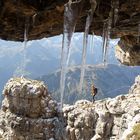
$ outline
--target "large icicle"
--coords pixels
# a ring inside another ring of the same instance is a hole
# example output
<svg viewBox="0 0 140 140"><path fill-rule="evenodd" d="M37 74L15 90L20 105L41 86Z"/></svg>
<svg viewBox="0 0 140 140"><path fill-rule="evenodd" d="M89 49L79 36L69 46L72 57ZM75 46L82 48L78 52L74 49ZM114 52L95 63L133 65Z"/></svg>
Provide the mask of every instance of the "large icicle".
<svg viewBox="0 0 140 140"><path fill-rule="evenodd" d="M27 37L28 28L28 24L25 24L24 35L23 49L23 55L22 68L22 76L21 74L22 77L25 76L26 60L26 51L28 38Z"/></svg>
<svg viewBox="0 0 140 140"><path fill-rule="evenodd" d="M19 65L13 74L13 76L17 76L15 77L19 76L23 77L27 74L25 74L26 62L26 51L28 38L27 37L28 28L27 24L25 24L24 31L24 40L22 44L21 51L22 58L21 61L20 65Z"/></svg>
<svg viewBox="0 0 140 140"><path fill-rule="evenodd" d="M81 71L80 79L79 88L79 93L82 93L82 89L84 80L85 69L86 59L87 46L88 42L88 38L89 28L91 24L93 17L93 15L97 5L96 0L92 0L90 1L91 3L91 8L88 13L87 20L86 18L86 23L84 35L83 44L82 58Z"/></svg>
<svg viewBox="0 0 140 140"><path fill-rule="evenodd" d="M91 37L90 46L90 50L91 54L93 54L94 44L94 32L91 33L93 34L89 37Z"/></svg>
<svg viewBox="0 0 140 140"><path fill-rule="evenodd" d="M102 50L103 58L103 63L105 64L107 60L107 53L109 45L110 35L111 27L113 23L113 26L115 26L118 19L119 4L119 0L112 0L111 3L111 11L110 11L108 19L104 22L103 31L103 52Z"/></svg>
<svg viewBox="0 0 140 140"><path fill-rule="evenodd" d="M106 33L107 27L107 22L105 21L103 25L103 33L102 38L103 42L102 51L102 59L104 63L105 53L105 48L107 39L106 36L107 31Z"/></svg>
<svg viewBox="0 0 140 140"><path fill-rule="evenodd" d="M112 14L113 12L112 19L113 17L112 23L113 21L113 26L115 26L118 19L119 5L119 0L112 0L112 5L111 3L112 9Z"/></svg>
<svg viewBox="0 0 140 140"><path fill-rule="evenodd" d="M104 27L103 31L104 29L103 34L103 63L106 64L107 56L107 52L109 41L109 33L108 26L108 22L103 24L105 24Z"/></svg>
<svg viewBox="0 0 140 140"><path fill-rule="evenodd" d="M65 87L65 83L66 73L67 71L66 70L68 66L70 57L71 42L73 34L74 33L76 24L80 13L82 8L82 0L76 1L69 0L69 1L66 5L65 3L64 9L65 7L64 12L64 26L62 47L61 58L61 69L60 86L61 102L61 110L63 106L63 99Z"/></svg>
<svg viewBox="0 0 140 140"><path fill-rule="evenodd" d="M112 10L109 15L109 18L104 22L103 31L103 53L102 51L103 55L102 54L103 58L103 62L105 66L107 59L107 53L109 45L110 37L111 28L112 24L112 13L113 15Z"/></svg>
<svg viewBox="0 0 140 140"><path fill-rule="evenodd" d="M33 27L35 24L37 13L35 13L32 17Z"/></svg>

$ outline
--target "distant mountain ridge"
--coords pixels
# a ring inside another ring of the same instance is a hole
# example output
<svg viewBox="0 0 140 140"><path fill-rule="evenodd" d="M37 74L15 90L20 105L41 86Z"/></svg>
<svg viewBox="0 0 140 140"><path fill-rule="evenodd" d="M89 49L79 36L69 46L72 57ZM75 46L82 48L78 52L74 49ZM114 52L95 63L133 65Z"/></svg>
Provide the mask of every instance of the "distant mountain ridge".
<svg viewBox="0 0 140 140"><path fill-rule="evenodd" d="M3 87L5 83L6 83L8 79L14 76L20 76L23 74L30 78L34 78L38 77L42 75L46 75L50 73L55 71L60 68L60 61L61 55L60 57L61 52L62 40L62 35L54 37L41 39L42 40L30 41L28 42L26 47L25 50L22 42L17 42L0 40L0 88L0 92L2 92ZM100 37L94 36L94 42L93 44L89 43L87 53L87 63L90 64L96 64L101 63L102 59L101 57L102 49L102 41ZM80 65L81 63L82 46L83 34L75 34L71 45L72 49L71 48L70 66L73 65ZM110 50L109 59L110 57L110 62L116 62L115 57L113 54L113 49L115 48L111 48ZM93 47L93 53L91 53L90 48ZM23 60L24 54L24 52L26 57L24 62ZM25 69L23 69L23 65L25 65ZM111 47L113 47L113 44L111 44ZM91 37L90 35L89 40Z"/></svg>
<svg viewBox="0 0 140 140"><path fill-rule="evenodd" d="M91 100L90 89L91 84L94 83L98 89L99 92L96 98L101 99L109 97L114 97L120 94L127 94L130 87L133 83L135 78L139 73L140 75L140 71L139 67L129 67L116 65L110 64L104 67L105 66L101 64L99 65L87 65L86 68L85 78L83 88L83 93L79 94L78 92L80 76L80 66L72 67L69 68L67 73L66 80L66 85L64 98L65 102L71 104L80 99L87 99ZM60 72L58 69L56 72L48 75L43 76L39 78L38 79L45 82L45 83L48 87L49 91L51 92L53 96L56 100L60 101L60 93L59 89L60 81Z"/></svg>
<svg viewBox="0 0 140 140"><path fill-rule="evenodd" d="M62 35L54 37L41 39L42 40L30 41L28 42L25 51L22 42L18 42L6 41L0 40L0 92L2 92L3 87L9 78L13 77L14 76L20 76L24 74L27 77L34 79L38 77L42 77L42 75L49 75L47 76L50 80L51 78L51 73L53 73L52 76L53 78L54 76L55 71L60 69L61 48L62 46ZM91 41L93 36L89 36L89 40L87 52L86 63L89 65L100 65L102 62L102 38L100 37L94 36L93 42ZM78 67L81 63L82 52L83 42L83 34L77 33L76 32L72 41L71 48L71 53L69 67L75 68L75 65L78 69ZM111 40L109 47L108 52L107 62L113 64L118 64L118 62L115 57L114 52L114 47L117 42L116 40ZM76 69L77 73L73 73L71 72L76 70L75 69L71 69L70 75L75 75L75 77L79 77L75 78L75 83L78 84L77 79L79 78L80 70ZM69 81L69 88L73 87ZM55 80L59 82L60 78L59 77ZM24 52L25 54L25 59L23 62ZM59 86L58 82L55 86ZM71 91L75 91L75 89L71 89ZM23 64L25 67L25 69L23 69ZM96 70L102 71L104 71L100 69ZM103 75L102 73L101 76ZM55 88L54 91L56 90Z"/></svg>

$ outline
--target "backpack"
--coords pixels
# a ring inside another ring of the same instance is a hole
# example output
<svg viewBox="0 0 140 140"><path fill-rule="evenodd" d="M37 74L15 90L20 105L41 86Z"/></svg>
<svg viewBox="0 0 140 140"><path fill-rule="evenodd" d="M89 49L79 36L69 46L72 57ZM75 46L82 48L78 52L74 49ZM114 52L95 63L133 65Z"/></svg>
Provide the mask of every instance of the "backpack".
<svg viewBox="0 0 140 140"><path fill-rule="evenodd" d="M94 88L94 94L96 95L98 91L98 89L96 88Z"/></svg>

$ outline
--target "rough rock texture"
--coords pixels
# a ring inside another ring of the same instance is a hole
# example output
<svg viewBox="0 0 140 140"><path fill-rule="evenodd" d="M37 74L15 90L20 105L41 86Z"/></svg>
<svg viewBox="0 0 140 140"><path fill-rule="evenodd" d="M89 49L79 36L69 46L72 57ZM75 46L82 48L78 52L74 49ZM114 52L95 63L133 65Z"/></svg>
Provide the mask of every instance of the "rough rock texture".
<svg viewBox="0 0 140 140"><path fill-rule="evenodd" d="M133 66L137 65L140 66L140 42L137 41L138 38L131 36L125 36L124 38L123 36L116 47L116 49L115 54L117 59L122 63L126 65L130 65Z"/></svg>
<svg viewBox="0 0 140 140"><path fill-rule="evenodd" d="M135 81L135 83L130 90L129 94L125 95L121 95L117 97L112 99L110 98L92 103L88 101L78 101L75 105L71 106L68 106L63 109L64 111L64 116L66 120L67 125L66 128L67 136L68 140L126 140L127 137L128 139L128 135L132 133L133 129L134 126L138 123L140 123L140 76L138 76ZM133 136L133 140L137 140L137 136ZM129 140L131 139L130 137Z"/></svg>
<svg viewBox="0 0 140 140"><path fill-rule="evenodd" d="M61 129L60 125L60 122L57 115L58 115L57 110L57 103L51 99L50 95L48 93L47 89L42 82L37 81L33 80L29 80L24 78L13 78L15 79L10 79L6 85L3 92L4 96L4 99L2 103L2 109L0 112L0 134L4 140L53 140L57 138L58 139L62 139L60 133L58 136L58 125Z"/></svg>
<svg viewBox="0 0 140 140"><path fill-rule="evenodd" d="M0 112L0 139L5 140L139 140L138 132L136 133L138 127L140 123L140 76L138 76L135 81L135 84L130 88L129 94L125 95L121 95L117 97L112 99L110 98L102 100L97 101L93 103L89 101L84 100L78 101L73 106L66 105L63 109L63 113L59 111L57 103L51 99L50 95L48 94L47 89L42 82L39 82L34 80L30 80L23 78L16 78L9 80L5 87L3 92L4 98L2 105L2 109Z"/></svg>
<svg viewBox="0 0 140 140"><path fill-rule="evenodd" d="M1 28L0 33L0 37L7 40L23 40L25 24L29 24L28 31L28 39L36 39L44 37L55 36L53 35L61 34L63 30L63 22L64 4L69 1L67 0L59 0L55 1L51 0L27 0L29 1L22 0L18 1L14 0L11 1L7 0L1 0L0 3L0 26ZM128 35L138 36L138 26L140 18L140 1L138 0L111 0L97 0L97 5L94 16L92 25L90 29L90 33L94 30L95 34L102 35L103 25L103 24L108 17L111 10L112 9L114 13L118 10L118 16L114 14L117 17L115 19L114 15L113 18L116 23L112 23L112 37L120 37ZM90 8L89 0L82 0L83 2L83 8L76 27L76 31L80 32L84 32L85 21L87 13L87 12ZM73 6L75 5L74 3Z"/></svg>

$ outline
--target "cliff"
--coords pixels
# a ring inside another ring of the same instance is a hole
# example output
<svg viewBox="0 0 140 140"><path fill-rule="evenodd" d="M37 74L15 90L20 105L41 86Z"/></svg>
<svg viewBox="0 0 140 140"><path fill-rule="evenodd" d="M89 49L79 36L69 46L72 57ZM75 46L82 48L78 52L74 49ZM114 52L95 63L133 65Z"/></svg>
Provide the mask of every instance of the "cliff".
<svg viewBox="0 0 140 140"><path fill-rule="evenodd" d="M120 95L113 99L109 98L103 100L95 101L94 103L84 100L78 101L72 106L67 105L63 108L63 112L60 112L59 107L55 101L53 101L48 93L46 88L43 83L36 81L23 78L16 78L9 80L5 87L3 92L4 96L3 104L0 113L0 134L2 139L7 140L9 139L14 140L38 140L74 140L131 140L139 140L139 136L140 114L140 75L136 79L134 84L127 95Z"/></svg>

